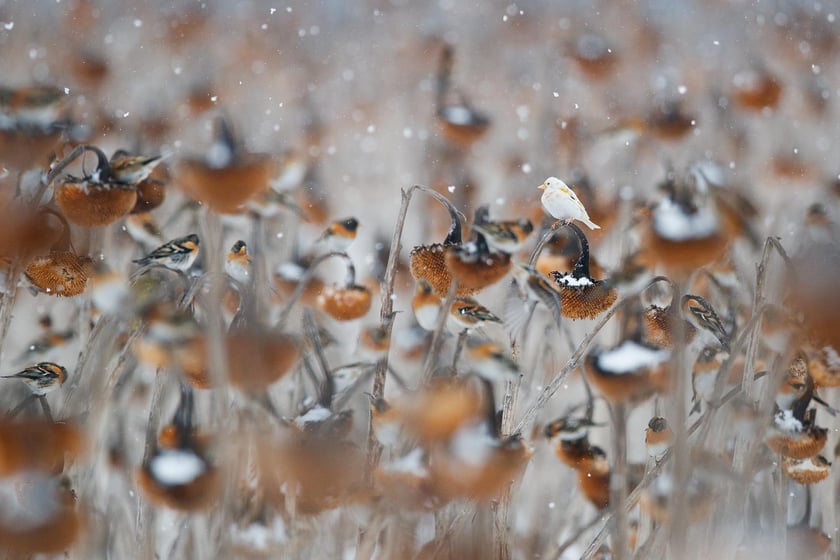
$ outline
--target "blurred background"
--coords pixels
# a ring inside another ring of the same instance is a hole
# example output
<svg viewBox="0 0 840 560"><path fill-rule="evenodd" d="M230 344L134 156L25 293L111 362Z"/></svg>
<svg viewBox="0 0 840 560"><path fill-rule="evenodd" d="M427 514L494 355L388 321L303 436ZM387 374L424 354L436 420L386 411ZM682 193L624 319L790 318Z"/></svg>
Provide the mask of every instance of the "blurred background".
<svg viewBox="0 0 840 560"><path fill-rule="evenodd" d="M754 245L739 239L732 252L747 299L751 299L761 240L776 235L790 252L801 244L807 218L818 215L833 223L840 194L840 21L840 4L834 1L785 0L609 1L524 0L514 2L376 0L121 2L74 0L0 0L0 87L48 85L64 90L69 125L53 156L60 159L79 143L165 156L163 168L208 151L220 116L229 122L246 149L298 162L306 172L286 186L282 218L268 223L262 275L307 252L331 220L353 216L360 221L358 237L349 250L360 281L377 291L399 207L401 190L420 183L446 196L468 218L485 203L493 217L551 223L539 204L537 186L552 175L575 185L594 219L606 227L590 239L601 265L616 272L641 241L632 230L669 174L683 175L700 164L710 182L730 188L748 204ZM560 468L543 443L512 500L508 521L514 558L578 558L591 538L560 548L559 544L597 512L575 490L574 476ZM36 318L49 314L58 328L76 329L76 340L56 351L57 361L74 364L89 333L82 324L88 304L20 291L2 341L2 372L12 372L41 331ZM359 533L371 513L345 512L306 526L273 526L273 537L242 536L260 555L280 551L293 557L358 557L368 544ZM150 248L131 244L123 221L97 237L73 228L76 243L121 272ZM434 200L426 207L418 196L406 223L401 259L403 272L411 246L442 241L450 222ZM93 470L79 469L82 492L103 508L95 512L107 526L109 492L129 492L130 482L103 480L105 448L97 448ZM154 215L170 240L198 224L182 212L189 199L174 184ZM470 515L490 515L463 507L442 518L417 517L406 523L418 550L436 533L461 526ZM823 558L838 557L836 517L837 481L833 473L815 500L814 524L836 541ZM190 549L174 545L185 518L162 513L150 548L160 557L189 557ZM535 372L521 399L527 403L569 356L565 341L533 361ZM649 402L629 414L628 458L645 461L643 433L655 407ZM212 225L224 229L213 248L220 256L235 239L251 234L250 214L235 212ZM406 273L397 278L395 334L415 327L409 303L415 284ZM339 343L328 354L338 364L354 360L360 326L328 324ZM540 427L584 398L579 376L574 376L539 419ZM141 446L147 414L142 394L124 420L129 445ZM25 172L0 159L4 201L24 183ZM135 542L97 534L104 543L92 549L125 556ZM481 299L501 315L505 292L499 287ZM410 380L420 367L416 359L402 356L394 360ZM367 402L361 396L354 404L361 429L366 427ZM219 519L213 519L210 542L228 542ZM571 326L574 342L580 341L592 322ZM46 152L30 168L41 172L54 158ZM80 414L84 402L64 402L68 414ZM759 557L771 548L755 545L755 557L742 550L738 558ZM836 444L836 421L831 417L828 450ZM113 532L129 531L134 509L128 515ZM87 427L89 437L107 433L107 426ZM2 395L10 409L23 391ZM790 519L802 518L802 492ZM324 556L317 540L334 535ZM375 322L379 309L375 302L367 322ZM326 267L328 280L344 272ZM129 454L138 463L141 449Z"/></svg>

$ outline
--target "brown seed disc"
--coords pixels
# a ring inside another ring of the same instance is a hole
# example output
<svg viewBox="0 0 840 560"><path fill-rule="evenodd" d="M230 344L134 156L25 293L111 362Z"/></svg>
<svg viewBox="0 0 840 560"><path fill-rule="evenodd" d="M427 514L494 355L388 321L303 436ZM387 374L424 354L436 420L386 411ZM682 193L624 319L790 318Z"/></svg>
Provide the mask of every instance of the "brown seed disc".
<svg viewBox="0 0 840 560"><path fill-rule="evenodd" d="M4 558L28 557L38 554L60 554L70 548L84 528L84 519L79 513L69 507L63 507L45 522L35 526L26 525L23 529L19 527L0 524L0 548L4 553Z"/></svg>
<svg viewBox="0 0 840 560"><path fill-rule="evenodd" d="M673 347L675 332L679 325L677 321L682 320L668 309L652 305L646 309L644 316L644 323L643 327L645 335L645 340L656 346L667 348ZM683 337L686 342L690 342L694 337L696 333L696 328L689 323L683 320Z"/></svg>
<svg viewBox="0 0 840 560"><path fill-rule="evenodd" d="M813 484L821 481L828 477L831 465L822 456L817 457L812 457L802 460L792 459L788 457L783 458L782 465L782 469L789 478L800 484Z"/></svg>
<svg viewBox="0 0 840 560"><path fill-rule="evenodd" d="M715 234L705 238L680 241L674 241L658 236L652 227L647 227L645 248L641 253L641 263L650 266L660 265L665 269L674 273L690 272L708 264L722 256L728 244L728 240L720 234Z"/></svg>
<svg viewBox="0 0 840 560"><path fill-rule="evenodd" d="M464 261L451 247L445 252L444 262L451 274L458 282L459 288L472 291L477 291L496 283L507 275L511 267L511 256L505 253L496 253L475 258L475 262Z"/></svg>
<svg viewBox="0 0 840 560"><path fill-rule="evenodd" d="M593 319L610 308L617 298L617 290L606 287L604 281L596 281L592 285L584 286L567 286L555 284L561 295L561 307L562 315L571 319Z"/></svg>
<svg viewBox="0 0 840 560"><path fill-rule="evenodd" d="M816 427L812 427L803 433L788 435L779 432L767 438L766 443L771 450L785 457L802 460L816 455L822 450L826 443L827 439L827 429Z"/></svg>
<svg viewBox="0 0 840 560"><path fill-rule="evenodd" d="M68 220L84 227L97 227L109 225L130 212L134 207L137 201L137 191L132 187L128 187L89 185L78 183L66 183L56 188L55 199L56 203Z"/></svg>
<svg viewBox="0 0 840 560"><path fill-rule="evenodd" d="M288 373L297 361L299 354L299 345L295 339L285 334L264 331L242 330L229 333L226 341L228 365L228 378L232 385L246 391L263 390Z"/></svg>
<svg viewBox="0 0 840 560"><path fill-rule="evenodd" d="M327 286L319 295L317 301L320 308L336 320L347 321L363 317L370 310L372 297L370 290L366 287L357 285L346 287Z"/></svg>
<svg viewBox="0 0 840 560"><path fill-rule="evenodd" d="M178 184L191 198L208 204L213 210L223 213L232 213L238 211L243 204L255 194L267 190L271 179L276 173L276 165L272 158L263 154L250 154L228 166L219 168L209 167L203 159L188 159L181 161L176 170L176 179Z"/></svg>
<svg viewBox="0 0 840 560"><path fill-rule="evenodd" d="M464 124L456 123L447 119L439 114L437 120L438 128L445 139L451 144L463 149L468 148L478 140L483 137L489 128L489 121L482 119L476 122ZM463 110L470 110L465 108Z"/></svg>
<svg viewBox="0 0 840 560"><path fill-rule="evenodd" d="M25 274L30 281L44 293L61 297L73 297L83 293L87 285L92 262L89 257L80 257L70 252L55 252L48 256L34 258L26 267Z"/></svg>
<svg viewBox="0 0 840 560"><path fill-rule="evenodd" d="M434 244L432 245L415 247L410 254L410 270L413 277L417 280L425 280L432 288L435 294L441 297L446 297L452 278L446 263L447 247L442 244ZM459 297L473 294L476 290L459 286L456 295Z"/></svg>
<svg viewBox="0 0 840 560"><path fill-rule="evenodd" d="M148 212L158 207L164 202L166 193L164 183L152 177L137 184L137 197L136 202L130 213L133 214Z"/></svg>

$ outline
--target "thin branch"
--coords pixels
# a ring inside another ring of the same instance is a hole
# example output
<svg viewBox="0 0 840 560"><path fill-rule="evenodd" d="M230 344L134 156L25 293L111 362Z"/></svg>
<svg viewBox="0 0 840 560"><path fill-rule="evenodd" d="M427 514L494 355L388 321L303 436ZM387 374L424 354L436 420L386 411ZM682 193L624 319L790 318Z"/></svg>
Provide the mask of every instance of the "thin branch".
<svg viewBox="0 0 840 560"><path fill-rule="evenodd" d="M457 279L452 278L446 297L441 305L437 323L428 352L425 359L424 368L425 373L424 378L427 380L433 376L438 357L441 351L443 341L445 326L447 322L450 309L456 298L458 287Z"/></svg>
<svg viewBox="0 0 840 560"><path fill-rule="evenodd" d="M529 266L533 267L540 254L546 245L553 237L558 230L566 226L570 223L570 220L559 220L554 222L550 228L545 232L533 250L528 261Z"/></svg>

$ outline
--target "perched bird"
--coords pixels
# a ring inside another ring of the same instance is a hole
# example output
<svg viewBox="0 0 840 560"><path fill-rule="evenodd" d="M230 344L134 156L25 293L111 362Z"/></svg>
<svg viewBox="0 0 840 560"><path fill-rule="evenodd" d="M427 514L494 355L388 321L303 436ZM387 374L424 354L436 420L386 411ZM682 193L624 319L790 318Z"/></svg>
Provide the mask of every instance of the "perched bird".
<svg viewBox="0 0 840 560"><path fill-rule="evenodd" d="M732 334L727 332L719 317L712 306L702 297L690 294L687 294L682 297L682 303L684 311L685 318L700 331L705 331L712 334L726 351L730 349L729 342Z"/></svg>
<svg viewBox="0 0 840 560"><path fill-rule="evenodd" d="M21 371L15 374L1 377L7 379L19 379L24 382L34 395L43 396L63 385L67 378L67 372L65 368L52 362L41 362L33 366L28 367Z"/></svg>
<svg viewBox="0 0 840 560"><path fill-rule="evenodd" d="M482 378L491 381L508 381L516 379L519 375L519 368L515 361L505 353L501 347L493 341L477 337L467 337L466 342L466 355L471 363L472 370Z"/></svg>
<svg viewBox="0 0 840 560"><path fill-rule="evenodd" d="M224 266L227 274L235 281L243 285L247 285L251 275L250 269L251 259L247 251L246 243L239 239L232 247L226 258Z"/></svg>
<svg viewBox="0 0 840 560"><path fill-rule="evenodd" d="M515 253L522 249L525 242L534 229L532 222L524 217L518 220L504 221L491 221L477 222L473 224L473 229L483 236L488 246L495 250L507 253Z"/></svg>
<svg viewBox="0 0 840 560"><path fill-rule="evenodd" d="M317 243L322 245L328 251L345 252L356 238L359 223L357 219L351 217L346 219L334 221L327 227L317 241Z"/></svg>
<svg viewBox="0 0 840 560"><path fill-rule="evenodd" d="M554 177L550 177L537 188L545 191L541 197L541 201L546 211L556 219L561 220L569 219L574 220L578 220L586 225L591 229L600 229L600 226L591 221L585 208L574 192L562 181Z"/></svg>
<svg viewBox="0 0 840 560"><path fill-rule="evenodd" d="M649 421L648 426L645 431L645 444L647 449L648 455L654 459L657 463L662 459L672 443L674 435L665 418L656 416Z"/></svg>
<svg viewBox="0 0 840 560"><path fill-rule="evenodd" d="M146 256L141 259L134 260L133 262L142 266L154 264L161 265L174 270L185 272L192 266L198 254L199 240L197 234L191 234L183 237L175 239L159 247Z"/></svg>
<svg viewBox="0 0 840 560"><path fill-rule="evenodd" d="M160 156L134 156L123 150L118 150L112 156L110 160L111 170L111 178L117 183L135 185L147 179L154 169L163 158Z"/></svg>
<svg viewBox="0 0 840 560"><path fill-rule="evenodd" d="M490 322L501 323L501 319L495 315L488 309L469 296L461 298L457 298L450 307L449 323L456 332L473 329Z"/></svg>
<svg viewBox="0 0 840 560"><path fill-rule="evenodd" d="M421 279L417 284L414 296L412 300L412 306L416 320L421 327L428 331L434 331L436 328L442 303L440 298L434 292L430 284Z"/></svg>

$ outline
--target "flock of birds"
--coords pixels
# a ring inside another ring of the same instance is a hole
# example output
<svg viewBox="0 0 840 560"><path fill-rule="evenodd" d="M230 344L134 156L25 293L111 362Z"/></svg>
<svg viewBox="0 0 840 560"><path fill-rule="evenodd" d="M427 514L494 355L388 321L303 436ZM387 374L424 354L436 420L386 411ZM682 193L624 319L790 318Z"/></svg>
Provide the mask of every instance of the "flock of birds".
<svg viewBox="0 0 840 560"><path fill-rule="evenodd" d="M727 180L725 167L704 157L681 171L669 169L652 200L606 202L581 174L550 178L524 196L525 205L496 220L487 205L458 203L439 185L406 189L392 242L380 242L376 278L361 278L350 255L366 217L319 218L311 190L314 163L299 154L272 155L248 151L226 117L216 118L213 141L202 156L176 158L117 150L110 157L67 117L68 96L61 88L0 86L0 163L16 185L0 210L1 342L24 297L73 299L78 324L58 331L48 315L18 361L27 364L2 376L9 411L0 421L0 494L0 551L12 558L61 553L90 557L117 548L152 556L325 557L327 545L360 558L450 558L523 557L644 558L677 557L684 549L742 559L761 557L780 545L791 558L819 558L838 550L832 508L818 502L814 484L834 484L829 452L840 374L840 312L831 283L840 269L839 235L827 207L816 204L798 222L799 244L764 236L755 203ZM445 45L438 70L435 114L442 162L463 167L492 122L452 86L453 49ZM411 199L420 193L443 205L451 222L443 240L401 250L402 232ZM528 540L513 526L529 495L541 504L554 491L570 502L563 524ZM615 126L661 139L680 139L695 126L678 105L664 105L658 113ZM781 90L769 75L741 87L736 101L752 111L776 106ZM594 80L610 72L613 52L588 43L578 48L580 70ZM76 343L80 354L74 365L51 357ZM648 463L630 465L628 448L645 446ZM628 421L639 409L646 415L644 432L628 431ZM282 263L272 251L280 237L294 247ZM351 545L318 543L324 535L349 533ZM308 248L298 234L314 223L320 231ZM166 229L180 235L165 239L156 220L169 213ZM621 237L617 256L604 236Z"/></svg>

